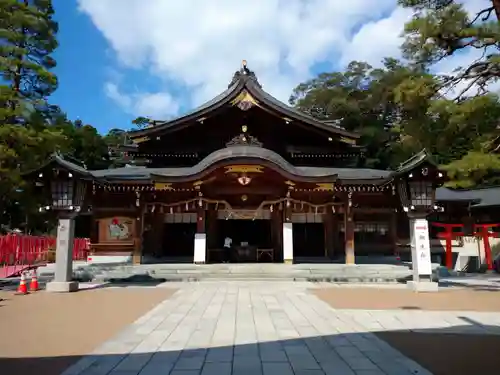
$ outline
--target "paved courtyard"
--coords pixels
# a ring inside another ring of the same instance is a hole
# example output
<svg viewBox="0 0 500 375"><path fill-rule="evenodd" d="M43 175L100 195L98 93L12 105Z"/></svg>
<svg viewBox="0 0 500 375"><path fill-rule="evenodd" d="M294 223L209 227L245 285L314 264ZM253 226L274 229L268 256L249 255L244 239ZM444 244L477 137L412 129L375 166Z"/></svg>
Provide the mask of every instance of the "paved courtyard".
<svg viewBox="0 0 500 375"><path fill-rule="evenodd" d="M386 332L406 334L410 332L430 334L443 332L453 335L483 335L496 338L500 337L500 313L387 310L336 310L314 294L310 283L212 282L170 285L166 286L179 288L172 298L166 299L119 334L66 370L63 375L155 375L159 374L180 375L270 374L321 375L404 375L415 374L424 375L432 373L398 351L380 338ZM438 356L443 354L438 352L430 354ZM419 340L421 346L426 344Z"/></svg>

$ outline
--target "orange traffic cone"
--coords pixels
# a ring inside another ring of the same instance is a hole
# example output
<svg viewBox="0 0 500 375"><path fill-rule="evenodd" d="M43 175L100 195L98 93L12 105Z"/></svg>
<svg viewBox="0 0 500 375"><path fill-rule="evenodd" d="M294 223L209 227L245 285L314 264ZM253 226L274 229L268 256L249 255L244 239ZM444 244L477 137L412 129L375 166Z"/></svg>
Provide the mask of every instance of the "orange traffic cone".
<svg viewBox="0 0 500 375"><path fill-rule="evenodd" d="M39 288L38 280L37 275L37 271L35 267L32 272L30 286L30 291L32 292L36 292Z"/></svg>
<svg viewBox="0 0 500 375"><path fill-rule="evenodd" d="M20 283L17 290L16 294L19 295L24 295L28 294L28 292L26 284L26 277L24 271L21 275Z"/></svg>

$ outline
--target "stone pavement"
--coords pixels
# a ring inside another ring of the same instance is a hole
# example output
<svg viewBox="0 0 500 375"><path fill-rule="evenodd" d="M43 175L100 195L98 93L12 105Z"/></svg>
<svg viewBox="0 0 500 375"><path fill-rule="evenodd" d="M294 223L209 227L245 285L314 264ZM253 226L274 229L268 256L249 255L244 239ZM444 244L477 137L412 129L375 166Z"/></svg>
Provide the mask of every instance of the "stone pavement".
<svg viewBox="0 0 500 375"><path fill-rule="evenodd" d="M463 332L499 333L500 313L486 313L399 311L335 310L308 291L314 285L306 283L213 282L171 285L180 288L173 297L162 302L116 337L106 343L65 371L63 375L243 375L283 375L407 375L411 374L428 375L428 371L378 338L372 331L394 330L427 329Z"/></svg>

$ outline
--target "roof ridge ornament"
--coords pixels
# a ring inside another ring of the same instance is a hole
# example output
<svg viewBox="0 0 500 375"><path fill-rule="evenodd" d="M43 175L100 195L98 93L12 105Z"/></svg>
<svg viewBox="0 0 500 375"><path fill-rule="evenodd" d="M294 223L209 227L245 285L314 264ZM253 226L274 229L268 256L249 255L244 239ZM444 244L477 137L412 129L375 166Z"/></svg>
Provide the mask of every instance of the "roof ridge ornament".
<svg viewBox="0 0 500 375"><path fill-rule="evenodd" d="M226 143L226 147L241 146L247 146L262 147L263 143L258 140L257 138L250 135L247 132L248 129L246 125L243 125L242 128L242 133L241 133L233 138L228 142Z"/></svg>
<svg viewBox="0 0 500 375"><path fill-rule="evenodd" d="M247 67L247 61L243 59L242 64L240 70L239 70L235 72L231 81L227 88L229 88L236 84L241 80L247 80L249 79L255 82L258 86L258 87L262 87L261 86L254 72Z"/></svg>

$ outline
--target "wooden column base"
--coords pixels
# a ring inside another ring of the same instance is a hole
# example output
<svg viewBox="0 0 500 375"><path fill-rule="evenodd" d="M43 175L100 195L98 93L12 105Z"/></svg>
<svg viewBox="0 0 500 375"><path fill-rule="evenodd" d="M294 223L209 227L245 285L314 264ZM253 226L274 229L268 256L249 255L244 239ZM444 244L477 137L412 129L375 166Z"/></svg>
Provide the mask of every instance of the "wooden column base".
<svg viewBox="0 0 500 375"><path fill-rule="evenodd" d="M345 249L345 263L348 264L355 264L355 258L354 245L354 241L347 241Z"/></svg>

